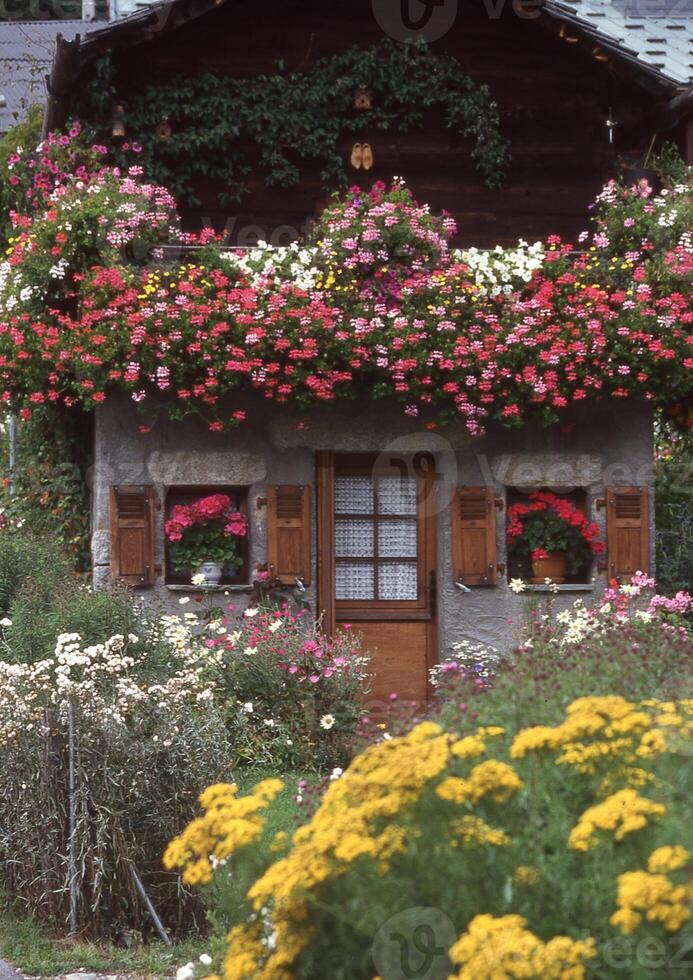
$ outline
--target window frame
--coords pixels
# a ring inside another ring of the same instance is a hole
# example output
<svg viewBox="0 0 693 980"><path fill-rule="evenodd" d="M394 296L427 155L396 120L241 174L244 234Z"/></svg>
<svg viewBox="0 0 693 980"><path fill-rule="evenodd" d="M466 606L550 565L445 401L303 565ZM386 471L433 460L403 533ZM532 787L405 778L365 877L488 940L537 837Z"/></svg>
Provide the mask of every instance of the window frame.
<svg viewBox="0 0 693 980"><path fill-rule="evenodd" d="M426 498L431 489L426 489L423 502L420 498L420 488L427 479L426 475L421 476L412 468L408 474L417 478L416 511L414 515L382 515L377 513L376 503L377 497L374 489L374 512L370 514L350 513L341 515L334 512L331 531L335 574L339 562L360 563L372 566L374 570L374 593L378 583L378 561L390 561L417 565L417 599L338 599L335 582L335 609L341 619L351 616L355 619L382 619L384 614L393 619L399 613L408 619L430 618L429 584L425 580L426 556L428 545L428 522L426 518ZM383 516L385 521L412 518L416 523L416 558L398 558L390 556L379 557L378 552L377 530ZM373 556L352 558L336 555L336 524L339 519L348 517L355 520L366 519L373 522L374 532ZM346 455L335 455L334 466L334 482L343 476L368 476L377 481L378 475L377 463L380 457L374 455L355 454Z"/></svg>
<svg viewBox="0 0 693 980"><path fill-rule="evenodd" d="M515 559L511 558L507 551L507 514L512 506L525 501L531 493L540 492L550 492L561 498L568 499L572 505L589 519L592 498L590 488L585 486L575 487L569 490L550 487L543 485L529 488L509 485L505 487L505 508L506 518L504 530L506 545L507 583L516 578L521 578L527 581L532 579L531 564L529 569L525 568ZM566 572L564 586L586 586L591 585L595 574L598 556L593 554L591 558L585 565L582 572L570 573Z"/></svg>
<svg viewBox="0 0 693 980"><path fill-rule="evenodd" d="M169 519L171 508L177 504L188 504L201 497L219 493L226 494L236 501L236 509L245 516L248 523L248 531L245 538L240 540L238 552L243 562L234 576L223 574L218 587L250 584L250 541L251 531L249 519L249 485L213 484L169 484L164 488L163 516L164 527L163 534L164 545L163 566L163 583L168 586L189 586L192 590L191 576L175 572L171 563L171 545L165 533L165 523Z"/></svg>

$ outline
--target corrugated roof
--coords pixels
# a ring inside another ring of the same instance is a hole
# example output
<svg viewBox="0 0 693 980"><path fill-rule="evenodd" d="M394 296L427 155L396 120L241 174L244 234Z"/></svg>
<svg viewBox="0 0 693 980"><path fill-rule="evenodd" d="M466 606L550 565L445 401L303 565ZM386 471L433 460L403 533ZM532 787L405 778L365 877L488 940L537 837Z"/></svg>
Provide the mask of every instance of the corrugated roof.
<svg viewBox="0 0 693 980"><path fill-rule="evenodd" d="M662 81L681 86L693 83L693 0L545 0L544 7L546 13L572 26L579 32L593 38L595 42Z"/></svg>
<svg viewBox="0 0 693 980"><path fill-rule="evenodd" d="M84 34L90 25L86 22L78 20L52 20L54 21L0 22L0 94L6 99L6 105L0 108L0 132L6 132L20 121L32 104L46 102L45 76L49 74L54 54L56 36L61 33L66 39L72 39L78 34Z"/></svg>

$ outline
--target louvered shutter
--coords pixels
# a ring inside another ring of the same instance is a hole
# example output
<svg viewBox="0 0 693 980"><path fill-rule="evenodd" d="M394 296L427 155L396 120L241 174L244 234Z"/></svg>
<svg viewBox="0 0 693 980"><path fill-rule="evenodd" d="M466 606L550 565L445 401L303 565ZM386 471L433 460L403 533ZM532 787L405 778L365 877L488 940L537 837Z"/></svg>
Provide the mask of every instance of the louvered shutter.
<svg viewBox="0 0 693 980"><path fill-rule="evenodd" d="M305 586L311 582L311 538L310 487L306 485L283 485L268 487L267 560L269 573L284 583L294 585L299 578Z"/></svg>
<svg viewBox="0 0 693 980"><path fill-rule="evenodd" d="M608 572L610 580L631 577L636 571L649 572L649 495L646 487L619 487L606 489L607 511L607 546Z"/></svg>
<svg viewBox="0 0 693 980"><path fill-rule="evenodd" d="M468 586L495 585L497 580L496 561L496 541L495 496L493 488L485 487L463 487L456 490L452 504L453 562L453 574L455 582L461 582Z"/></svg>
<svg viewBox="0 0 693 980"><path fill-rule="evenodd" d="M111 577L113 581L119 581L136 587L151 586L155 580L154 555L154 509L155 495L153 486L120 486L111 487L110 508L110 549Z"/></svg>

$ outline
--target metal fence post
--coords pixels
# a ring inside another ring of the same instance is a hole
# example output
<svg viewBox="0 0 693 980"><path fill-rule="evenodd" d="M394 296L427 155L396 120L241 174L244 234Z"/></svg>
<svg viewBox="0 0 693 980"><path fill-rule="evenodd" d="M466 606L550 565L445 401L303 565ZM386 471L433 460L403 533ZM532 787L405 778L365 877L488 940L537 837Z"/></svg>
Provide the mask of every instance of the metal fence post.
<svg viewBox="0 0 693 980"><path fill-rule="evenodd" d="M78 901L76 855L76 836L77 814L76 789L75 740L75 726L72 705L68 701L67 706L68 754L68 869L70 888L70 935L74 936L77 932L78 922Z"/></svg>

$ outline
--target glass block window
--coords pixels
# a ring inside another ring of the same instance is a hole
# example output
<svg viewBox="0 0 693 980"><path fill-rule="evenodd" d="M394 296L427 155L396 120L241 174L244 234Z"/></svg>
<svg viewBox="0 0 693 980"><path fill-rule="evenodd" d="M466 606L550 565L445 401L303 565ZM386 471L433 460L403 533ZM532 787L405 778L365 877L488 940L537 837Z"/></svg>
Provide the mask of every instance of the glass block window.
<svg viewBox="0 0 693 980"><path fill-rule="evenodd" d="M338 475L335 480L335 531L336 599L343 601L381 600L386 601L415 601L418 597L417 481L415 476Z"/></svg>

